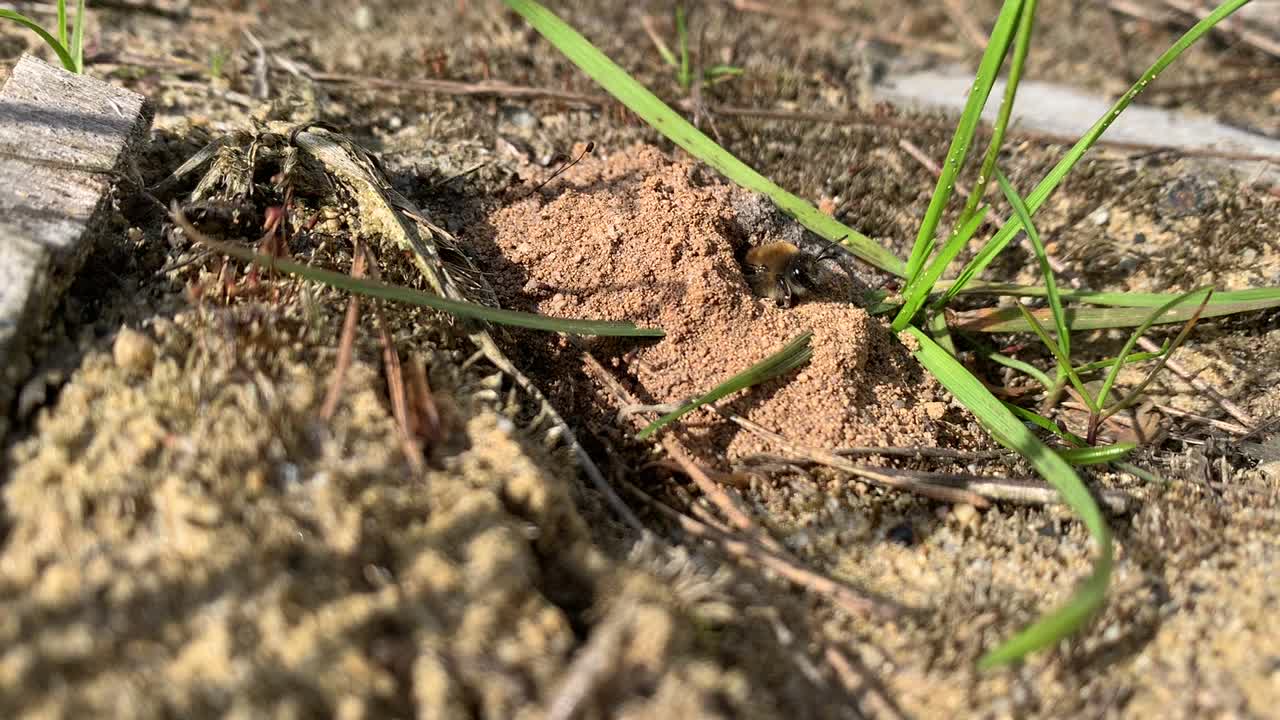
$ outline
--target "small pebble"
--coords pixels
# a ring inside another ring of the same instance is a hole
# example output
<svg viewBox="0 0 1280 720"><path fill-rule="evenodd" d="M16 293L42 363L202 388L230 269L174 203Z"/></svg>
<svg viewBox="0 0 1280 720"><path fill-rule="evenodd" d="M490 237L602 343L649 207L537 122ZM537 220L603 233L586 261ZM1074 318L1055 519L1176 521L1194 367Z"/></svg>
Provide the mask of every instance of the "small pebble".
<svg viewBox="0 0 1280 720"><path fill-rule="evenodd" d="M921 406L929 418L936 420L940 420L945 416L947 409L947 404L942 402L926 402Z"/></svg>
<svg viewBox="0 0 1280 720"><path fill-rule="evenodd" d="M975 507L969 504L957 504L952 509L952 514L961 527L972 528L976 529L980 522L980 515Z"/></svg>
<svg viewBox="0 0 1280 720"><path fill-rule="evenodd" d="M114 343L112 352L114 361L119 368L133 374L141 374L150 370L155 358L155 343L151 338L144 334L130 328L124 328L118 334Z"/></svg>
<svg viewBox="0 0 1280 720"><path fill-rule="evenodd" d="M518 106L504 106L501 111L504 119L516 127L522 130L531 130L537 128L540 123L539 118L526 108Z"/></svg>
<svg viewBox="0 0 1280 720"><path fill-rule="evenodd" d="M352 23L356 30L363 32L369 31L374 26L374 15L372 9L367 5L362 4L356 7L351 15Z"/></svg>

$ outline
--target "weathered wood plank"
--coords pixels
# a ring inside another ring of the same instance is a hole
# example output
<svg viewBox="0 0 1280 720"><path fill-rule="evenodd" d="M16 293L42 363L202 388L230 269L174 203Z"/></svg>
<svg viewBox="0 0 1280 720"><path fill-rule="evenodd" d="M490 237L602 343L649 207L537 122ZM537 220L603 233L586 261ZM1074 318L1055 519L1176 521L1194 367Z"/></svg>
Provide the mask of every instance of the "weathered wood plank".
<svg viewBox="0 0 1280 720"><path fill-rule="evenodd" d="M9 410L19 384L31 370L30 346L83 262L109 207L108 191L114 179L127 169L127 159L134 145L144 140L153 114L145 97L86 76L71 74L26 55L16 65L0 93L0 439L7 430Z"/></svg>

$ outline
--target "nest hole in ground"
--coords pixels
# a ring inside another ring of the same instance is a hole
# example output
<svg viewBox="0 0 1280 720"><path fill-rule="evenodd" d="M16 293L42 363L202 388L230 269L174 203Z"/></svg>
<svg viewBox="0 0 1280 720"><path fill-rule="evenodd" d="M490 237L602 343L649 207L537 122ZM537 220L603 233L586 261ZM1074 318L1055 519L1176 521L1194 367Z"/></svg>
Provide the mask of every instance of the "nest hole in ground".
<svg viewBox="0 0 1280 720"><path fill-rule="evenodd" d="M814 294L787 308L753 294L741 262L747 248L768 242L797 239L802 230L761 197L727 184L691 161L672 161L654 146L641 145L586 158L535 192L519 191L490 214L468 239L479 255L504 306L559 317L625 320L665 330L662 340L590 338L585 345L641 403L678 403L705 392L771 354L804 331L813 331L811 362L797 370L730 397L726 408L800 443L825 448L852 446L971 446L981 443L967 414L952 405L948 394L892 335L886 319L870 316L857 302L863 285L839 263L824 263ZM567 338L510 330L504 336L510 355L531 373L566 416L597 431L619 428L618 412L626 403L590 377L578 348ZM704 459L719 464L780 449L704 408L682 419L687 444Z"/></svg>

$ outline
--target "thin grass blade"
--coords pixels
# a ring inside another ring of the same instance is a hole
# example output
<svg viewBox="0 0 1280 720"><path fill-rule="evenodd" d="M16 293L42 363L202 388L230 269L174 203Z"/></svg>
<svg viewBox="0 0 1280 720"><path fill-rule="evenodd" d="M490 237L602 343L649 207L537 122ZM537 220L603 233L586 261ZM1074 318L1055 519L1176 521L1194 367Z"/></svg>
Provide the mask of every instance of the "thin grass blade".
<svg viewBox="0 0 1280 720"><path fill-rule="evenodd" d="M1124 358L1128 355L1141 337L1153 325L1166 320L1176 306L1183 304L1193 296L1199 293L1206 293L1206 299L1212 292L1211 287L1193 290L1176 297L1149 314L1147 318L1133 331L1116 357ZM1098 393L1098 402L1104 407L1109 394L1119 374L1123 363L1115 362L1105 379ZM1196 310L1189 313L1180 320L1186 320L1197 315L1204 310L1204 301Z"/></svg>
<svg viewBox="0 0 1280 720"><path fill-rule="evenodd" d="M1167 485L1168 481L1160 475L1136 466L1127 462L1116 462L1115 467L1120 470L1127 472L1141 479L1153 484Z"/></svg>
<svg viewBox="0 0 1280 720"><path fill-rule="evenodd" d="M1069 359L1071 355L1070 346L1070 331L1067 325L1054 274L1047 253L1025 204L1002 171L995 167L996 178L1002 190L1021 222L1036 256L1045 285L1049 308L1053 318L1061 357ZM1064 370L1070 372L1071 368L1069 361Z"/></svg>
<svg viewBox="0 0 1280 720"><path fill-rule="evenodd" d="M1115 443L1107 446L1069 448L1057 450L1058 455L1073 466L1103 464L1120 461L1127 457L1138 446L1134 443Z"/></svg>
<svg viewBox="0 0 1280 720"><path fill-rule="evenodd" d="M1141 362L1157 358L1169 351L1169 344L1167 340L1163 345L1161 350L1156 352L1147 352L1147 351L1132 353L1125 357L1122 361L1125 365ZM1116 362L1119 357L1112 357L1078 366L1073 369L1080 375L1100 369L1110 369Z"/></svg>
<svg viewBox="0 0 1280 720"><path fill-rule="evenodd" d="M780 376L808 362L812 355L810 344L812 333L806 332L794 339L780 350L717 386L705 394L684 403L674 411L659 418L644 428L636 437L641 440L646 439L662 428L686 414L704 405L713 403L738 391Z"/></svg>
<svg viewBox="0 0 1280 720"><path fill-rule="evenodd" d="M457 301L412 289L325 270L288 260L254 252L246 248L212 240L200 234L180 214L174 216L177 223L194 240L217 252L263 267L364 296L427 307L460 317L506 325L568 334L627 337L663 337L662 329L638 327L629 322L618 322L553 318L536 314L500 309L472 303Z"/></svg>
<svg viewBox="0 0 1280 720"><path fill-rule="evenodd" d="M965 332L1004 333L1031 332L1032 328L1016 308L1001 307L948 313L948 321L952 329ZM1136 327L1145 323L1153 314L1148 306L1138 307L1064 308L1068 327L1074 331L1098 329ZM1200 317L1207 318L1280 307L1280 298L1270 296L1233 302L1216 302L1217 293L1214 300L1206 305ZM1168 324L1184 322L1194 314L1195 307L1174 307L1163 315L1153 324ZM1053 318L1046 308L1031 313L1040 323L1051 323Z"/></svg>
<svg viewBox="0 0 1280 720"><path fill-rule="evenodd" d="M1030 363L1007 356L989 348L984 347L979 350L980 355L992 362L1025 374L1037 381L1047 390L1052 390L1056 384L1053 379Z"/></svg>
<svg viewBox="0 0 1280 720"><path fill-rule="evenodd" d="M1136 387L1122 400L1111 407L1105 409L1101 416L1104 419L1130 406L1139 398L1158 373L1163 369L1173 352L1184 342L1199 319L1212 294L1210 288L1199 304L1194 314L1188 319L1179 333L1160 356L1158 361L1140 384ZM1118 375L1119 368L1124 364L1117 361L1108 376L1109 381ZM1099 404L1106 400L1104 396ZM1136 342L1137 336L1132 338ZM1109 390L1109 386L1103 388Z"/></svg>
<svg viewBox="0 0 1280 720"><path fill-rule="evenodd" d="M1091 412L1097 414L1100 408L1095 400L1071 365L1070 358L1064 355L1060 347L1049 337L1047 332L1037 319L1021 304L1016 304L1017 308L1024 316L1031 329L1051 352L1057 361L1059 372L1066 376L1072 385L1085 401Z"/></svg>
<svg viewBox="0 0 1280 720"><path fill-rule="evenodd" d="M679 66L679 62L673 53L662 39L655 34L651 38L656 50L667 65L678 70Z"/></svg>
<svg viewBox="0 0 1280 720"><path fill-rule="evenodd" d="M880 269L901 276L906 272L903 262L871 239L821 212L810 203L784 190L739 160L696 128L631 77L578 33L535 0L505 0L508 6L517 12L561 52L623 104L677 145L746 189L766 195L782 210L813 232L833 242L842 242L851 252Z"/></svg>
<svg viewBox="0 0 1280 720"><path fill-rule="evenodd" d="M680 56L678 68L678 81L682 88L688 90L691 84L691 76L687 25L686 27L685 9L683 3L678 3L675 8L675 26L677 31L678 45Z"/></svg>
<svg viewBox="0 0 1280 720"><path fill-rule="evenodd" d="M714 83L744 74L745 70L740 67L722 64L713 66L704 71L704 77L709 83Z"/></svg>
<svg viewBox="0 0 1280 720"><path fill-rule="evenodd" d="M1088 529L1098 548L1098 555L1090 575L1065 604L1042 618L987 654L980 662L980 667L989 668L1015 661L1036 650L1050 646L1078 630L1103 605L1113 563L1113 551L1110 531L1093 497L1068 463L1046 446L953 357L917 328L910 327L905 331L919 343L914 354L977 419L999 443L1025 456L1039 474L1055 487Z"/></svg>
<svg viewBox="0 0 1280 720"><path fill-rule="evenodd" d="M77 7L70 45L68 49L74 63L76 73L83 73L84 67L84 43L85 9L85 0L77 0ZM60 5L65 4L60 1Z"/></svg>
<svg viewBox="0 0 1280 720"><path fill-rule="evenodd" d="M984 220L989 208L983 206L967 220L965 224L955 230L942 249L931 261L924 272L918 278L916 288L910 291L904 290L904 301L893 322L894 329L899 330L913 318L927 300L932 287L936 285L943 272L967 245Z"/></svg>
<svg viewBox="0 0 1280 720"><path fill-rule="evenodd" d="M1009 49L1025 0L1005 0L979 64L974 83L960 117L928 207L920 225L907 265L907 284L904 296L909 297L919 291L926 295L932 290L932 286L917 286L919 276L936 245L935 234L946 206L954 192L956 176L964 165L984 107ZM901 329L895 320L895 329Z"/></svg>
<svg viewBox="0 0 1280 720"><path fill-rule="evenodd" d="M1068 443L1078 447L1087 445L1085 439L1060 427L1050 419L1032 411L1008 402L1003 402L1004 406L1017 417L1061 438Z"/></svg>
<svg viewBox="0 0 1280 720"><path fill-rule="evenodd" d="M6 9L0 9L0 19L7 19L13 21L34 32L54 51L63 67L69 72L76 72L74 58L66 51L65 46L33 20L17 12Z"/></svg>
<svg viewBox="0 0 1280 720"><path fill-rule="evenodd" d="M1059 296L1064 300L1102 306L1140 308L1157 308L1178 296L1182 293L1147 293L1116 291L1098 291L1081 289L1059 288ZM1220 304L1280 302L1280 287L1242 289L1240 290L1216 290L1207 308L1212 308ZM1046 287L1004 283L975 282L959 294L976 294L1027 297L1045 297L1047 293Z"/></svg>
<svg viewBox="0 0 1280 720"><path fill-rule="evenodd" d="M1028 210L1034 215L1069 172L1114 121L1154 79L1179 57L1185 50L1210 31L1213 27L1249 2L1249 0L1228 0L1195 25L1168 49L1090 129L1067 153L1025 200ZM965 266L947 291L938 301L938 306L943 306L989 265L992 260L1004 249L1021 226L1020 221L1015 217L1007 221L977 256Z"/></svg>
<svg viewBox="0 0 1280 720"><path fill-rule="evenodd" d="M995 166L1016 98L1016 93L1022 74L1028 52L1033 31L1037 0L1026 0L1021 12L1014 40L1014 49L1008 72L1004 94L993 128L987 151L983 159L977 179L960 217L960 226L973 215L984 196Z"/></svg>
<svg viewBox="0 0 1280 720"><path fill-rule="evenodd" d="M66 4L66 0L57 0L56 5L56 28L58 35L58 41L64 47L69 47L68 40L68 20Z"/></svg>

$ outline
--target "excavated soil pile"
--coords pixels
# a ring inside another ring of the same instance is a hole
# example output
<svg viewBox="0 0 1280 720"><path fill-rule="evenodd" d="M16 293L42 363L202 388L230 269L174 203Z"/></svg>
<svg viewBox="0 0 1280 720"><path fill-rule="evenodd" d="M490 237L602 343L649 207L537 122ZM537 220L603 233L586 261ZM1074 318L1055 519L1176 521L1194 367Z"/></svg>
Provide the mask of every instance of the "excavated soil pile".
<svg viewBox="0 0 1280 720"><path fill-rule="evenodd" d="M712 180L691 162L672 162L655 148L642 145L575 165L541 191L517 199L488 217L497 254L488 258L503 304L555 316L628 320L666 330L662 341L631 345L615 360L632 392L645 403L676 403L704 392L773 353L804 331L813 331L811 362L800 370L747 391L731 404L731 410L797 441L824 447L856 445L934 445L970 437L965 416L948 404L946 395L891 335L886 323L856 305L862 284L834 262L825 262L816 294L788 309L752 295L740 260L750 246L781 239L798 239L799 227L776 214L766 200ZM730 459L775 449L706 409L685 418L693 445ZM545 382L562 406L588 412L564 381L563 362ZM617 399L603 392L594 402L617 407ZM545 341L523 335L521 347Z"/></svg>

